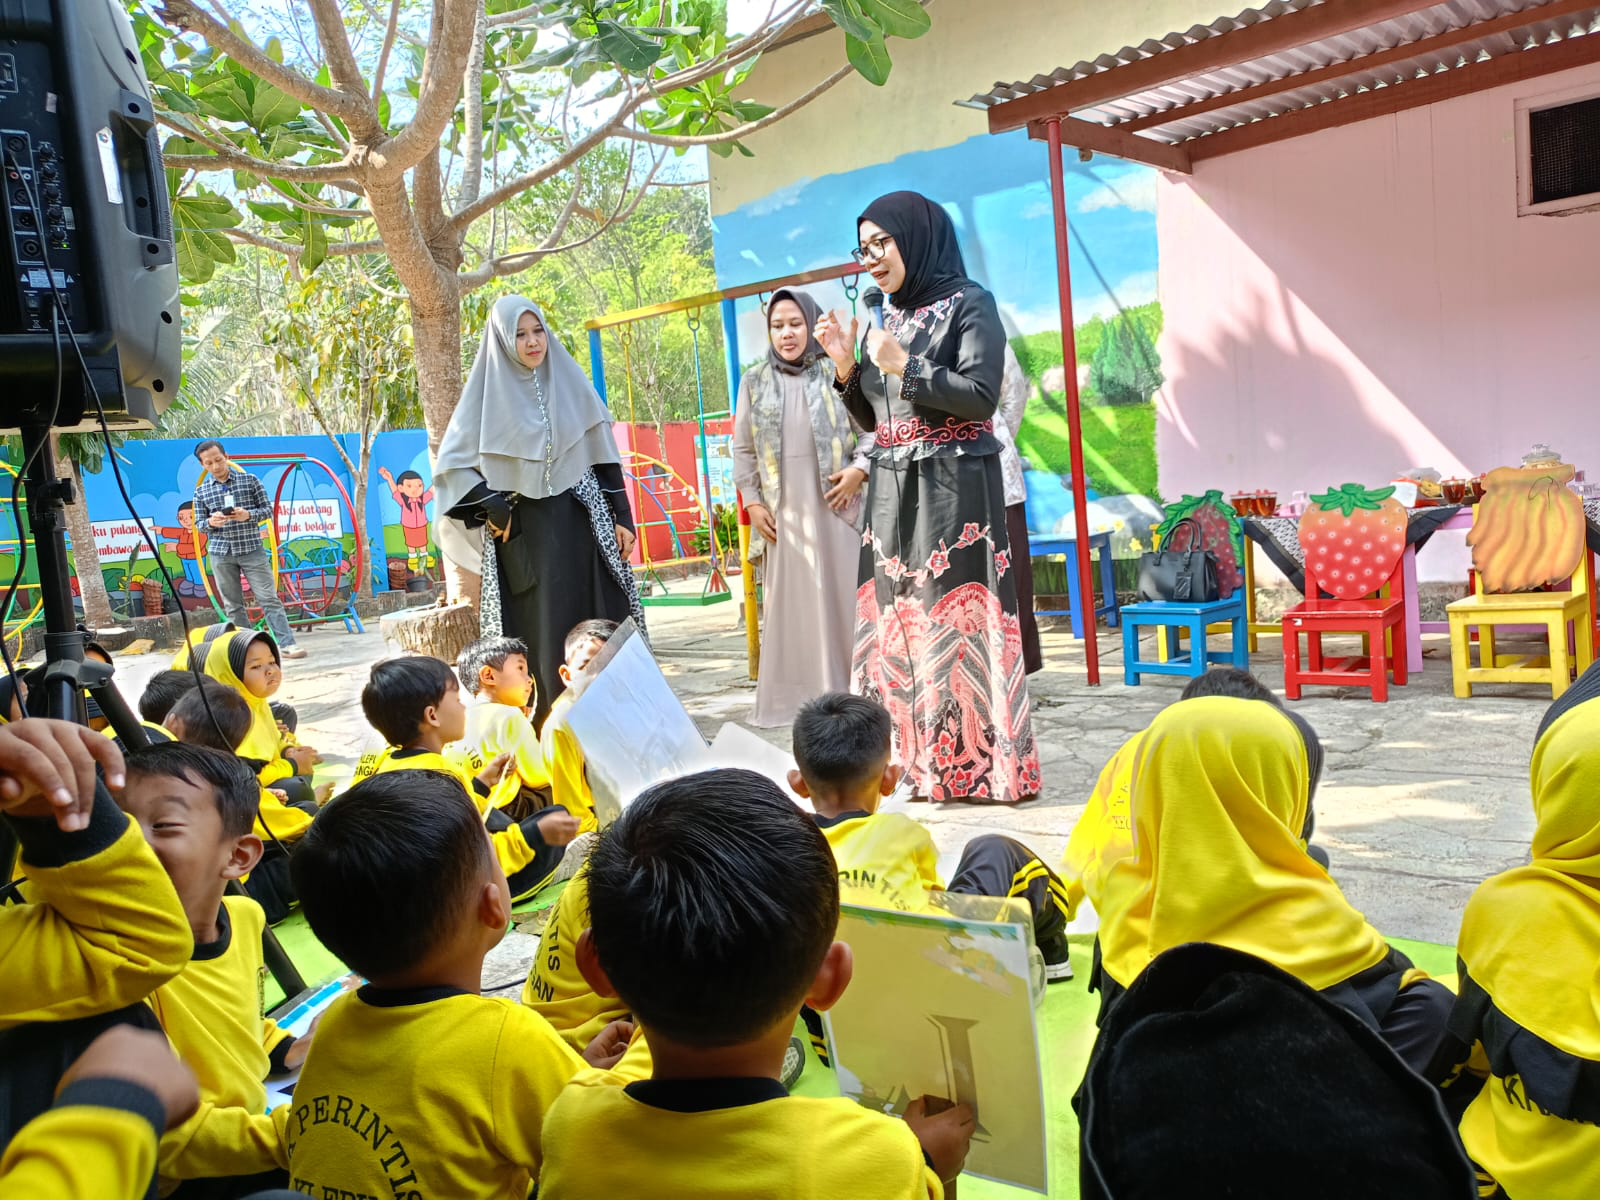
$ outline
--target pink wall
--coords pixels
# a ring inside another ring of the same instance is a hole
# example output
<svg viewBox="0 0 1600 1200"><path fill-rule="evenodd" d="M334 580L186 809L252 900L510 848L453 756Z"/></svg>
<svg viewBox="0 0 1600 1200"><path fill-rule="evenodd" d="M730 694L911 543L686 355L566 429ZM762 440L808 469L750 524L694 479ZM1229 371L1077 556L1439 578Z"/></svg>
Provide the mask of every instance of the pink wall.
<svg viewBox="0 0 1600 1200"><path fill-rule="evenodd" d="M1474 473L1517 460L1534 441L1546 441L1600 479L1600 214L1517 218L1514 101L1600 83L1600 68L1584 68L1197 164L1193 177L1163 176L1158 198L1159 286L1166 319L1160 349L1167 382L1158 399L1157 448L1161 491L1168 497L1209 488L1273 488L1283 494L1356 480L1377 485L1409 465L1429 465L1449 474Z"/></svg>

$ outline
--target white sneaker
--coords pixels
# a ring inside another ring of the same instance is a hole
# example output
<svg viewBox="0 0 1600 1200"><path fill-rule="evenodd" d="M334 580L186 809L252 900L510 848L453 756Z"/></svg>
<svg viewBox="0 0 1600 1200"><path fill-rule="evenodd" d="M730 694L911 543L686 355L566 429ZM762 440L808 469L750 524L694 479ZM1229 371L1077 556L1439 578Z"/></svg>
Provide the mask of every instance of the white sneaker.
<svg viewBox="0 0 1600 1200"><path fill-rule="evenodd" d="M282 648L280 652L283 657L290 659L301 659L307 657L307 651L302 647L297 644Z"/></svg>

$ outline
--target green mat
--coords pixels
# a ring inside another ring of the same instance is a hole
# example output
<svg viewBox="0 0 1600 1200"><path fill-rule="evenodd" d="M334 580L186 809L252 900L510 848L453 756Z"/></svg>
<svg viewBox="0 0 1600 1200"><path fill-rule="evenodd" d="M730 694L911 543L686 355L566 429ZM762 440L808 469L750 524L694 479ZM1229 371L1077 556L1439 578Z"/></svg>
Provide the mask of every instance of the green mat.
<svg viewBox="0 0 1600 1200"><path fill-rule="evenodd" d="M1070 1102L1081 1081L1095 1039L1098 996L1087 991L1086 982L1090 972L1093 934L1070 937L1070 956L1075 975L1074 980L1050 986L1037 1014L1049 1142L1050 1196L1067 1200L1078 1198L1078 1126ZM344 973L345 967L317 941L298 910L273 930L312 988ZM1414 964L1453 987L1456 960L1453 948L1392 937L1388 941L1410 957ZM792 1091L799 1095L830 1096L839 1094L835 1077L811 1052L804 1026L797 1023L796 1032L807 1045L807 1066ZM958 1187L962 1200L1012 1199L1033 1194L1019 1188L965 1176ZM552 906L565 884L548 889L513 909L520 914ZM267 1007L269 1011L283 1001L281 992L270 978L267 987Z"/></svg>

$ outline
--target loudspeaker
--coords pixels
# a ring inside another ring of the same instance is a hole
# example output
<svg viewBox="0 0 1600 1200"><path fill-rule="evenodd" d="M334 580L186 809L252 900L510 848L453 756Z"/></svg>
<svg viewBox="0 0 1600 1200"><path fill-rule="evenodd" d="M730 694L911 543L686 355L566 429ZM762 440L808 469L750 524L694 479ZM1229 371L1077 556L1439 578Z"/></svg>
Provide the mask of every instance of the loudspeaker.
<svg viewBox="0 0 1600 1200"><path fill-rule="evenodd" d="M88 383L112 423L148 427L178 391L181 353L180 307L171 215L149 89L127 15L114 0L0 0L0 269L0 428L53 423L56 428L98 429L97 415L78 379L83 375L63 323L58 340L52 325L58 292L88 368ZM52 419L59 346L64 380L60 409Z"/></svg>

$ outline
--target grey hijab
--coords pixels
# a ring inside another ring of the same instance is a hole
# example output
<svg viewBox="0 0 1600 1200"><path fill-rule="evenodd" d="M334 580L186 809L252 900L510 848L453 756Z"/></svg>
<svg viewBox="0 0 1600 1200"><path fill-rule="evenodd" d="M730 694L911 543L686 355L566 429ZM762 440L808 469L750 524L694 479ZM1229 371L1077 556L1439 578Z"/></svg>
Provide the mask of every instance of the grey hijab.
<svg viewBox="0 0 1600 1200"><path fill-rule="evenodd" d="M433 480L440 514L447 513L481 481L496 491L539 500L569 491L593 465L620 461L609 414L582 369L553 333L548 336L546 357L537 369L526 368L515 356L515 333L521 314L531 311L549 328L539 307L521 295L506 295L494 303L483 340L437 453Z"/></svg>
<svg viewBox="0 0 1600 1200"><path fill-rule="evenodd" d="M781 301L787 300L792 302L799 308L806 323L807 331L807 341L801 357L795 361L786 360L776 349L771 340L770 323L768 330L768 362L775 370L787 375L799 375L812 363L824 355L822 348L815 338L814 330L822 312L818 303L805 292L794 289L784 288L773 293L766 310L770 321L771 310Z"/></svg>

